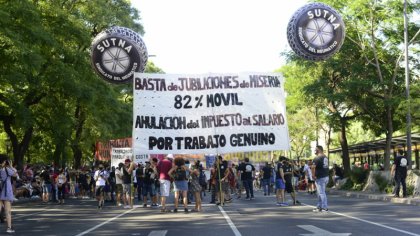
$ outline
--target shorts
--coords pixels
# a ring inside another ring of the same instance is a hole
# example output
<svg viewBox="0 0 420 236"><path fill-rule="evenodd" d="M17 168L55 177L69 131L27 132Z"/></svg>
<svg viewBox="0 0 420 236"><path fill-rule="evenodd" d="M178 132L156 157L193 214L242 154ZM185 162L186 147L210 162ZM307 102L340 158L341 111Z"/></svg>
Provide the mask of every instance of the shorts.
<svg viewBox="0 0 420 236"><path fill-rule="evenodd" d="M126 194L131 195L131 184L122 184L123 194Z"/></svg>
<svg viewBox="0 0 420 236"><path fill-rule="evenodd" d="M161 196L166 197L168 197L170 192L170 184L171 184L169 180L161 179L159 180L160 184L160 192Z"/></svg>
<svg viewBox="0 0 420 236"><path fill-rule="evenodd" d="M51 184L44 184L43 183L42 188L43 193L51 193Z"/></svg>
<svg viewBox="0 0 420 236"><path fill-rule="evenodd" d="M122 194L123 192L123 188L122 184L116 184L116 194Z"/></svg>
<svg viewBox="0 0 420 236"><path fill-rule="evenodd" d="M286 179L285 188L285 189L287 193L291 193L295 190L293 190L292 180L288 181Z"/></svg>
<svg viewBox="0 0 420 236"><path fill-rule="evenodd" d="M153 197L154 196L156 195L156 191L155 186L154 184L143 184L143 192L142 192L144 197L147 197L148 195L148 194Z"/></svg>
<svg viewBox="0 0 420 236"><path fill-rule="evenodd" d="M276 179L276 190L281 189L285 189L285 184L282 179Z"/></svg>
<svg viewBox="0 0 420 236"><path fill-rule="evenodd" d="M174 181L174 191L188 191L188 181L184 180L180 180L182 181Z"/></svg>
<svg viewBox="0 0 420 236"><path fill-rule="evenodd" d="M102 196L104 192L104 187L106 186L96 186L95 195L97 197Z"/></svg>
<svg viewBox="0 0 420 236"><path fill-rule="evenodd" d="M228 192L229 187L229 183L225 181L223 181L222 183L221 181L221 186L222 192ZM220 192L220 185L218 180L216 183L215 189L216 193Z"/></svg>

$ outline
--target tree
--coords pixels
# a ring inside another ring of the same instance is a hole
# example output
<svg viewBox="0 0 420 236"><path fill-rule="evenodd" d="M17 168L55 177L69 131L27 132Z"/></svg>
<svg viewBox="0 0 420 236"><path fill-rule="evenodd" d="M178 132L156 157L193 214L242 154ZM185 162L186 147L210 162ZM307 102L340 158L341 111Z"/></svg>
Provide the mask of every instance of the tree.
<svg viewBox="0 0 420 236"><path fill-rule="evenodd" d="M20 0L16 1L0 1L1 28L0 33L0 67L3 72L0 76L0 119L13 147L13 157L20 168L23 164L24 157L33 138L37 147L30 150L44 155L53 151L56 161L65 157L66 147L71 146L76 166L80 165L81 156L83 152L87 153L91 152L92 143L99 137L130 134L131 127L130 105L124 99L127 86L112 86L97 77L90 67L89 50L91 39L99 32L112 25L122 25L143 33L143 28L138 22L139 18L138 11L131 7L129 2L123 0L109 1L41 1Z"/></svg>
<svg viewBox="0 0 420 236"><path fill-rule="evenodd" d="M312 68L312 74L318 78L305 88L305 92L324 100L325 106L332 112L330 117L339 122L342 135L343 165L347 166L348 153L344 134L348 119L356 117L363 122L365 127L375 131L376 135L385 134L387 141L385 156L385 168L389 168L389 164L392 135L395 130L400 128L402 124L400 114L396 112L397 105L403 100L404 71L401 67L402 50L401 50L403 22L402 13L402 5L400 1L392 0L383 1L365 0L348 1L340 0L321 1L330 5L340 12L346 24L346 40L340 52L330 59L324 62L316 63L300 61L293 56L289 56L290 61L299 61L299 65L303 67ZM414 23L409 24L411 43L419 43L414 40L419 29ZM419 1L410 4L409 13L419 9ZM418 64L418 57L410 58L412 64ZM344 117L343 114L350 115L350 117Z"/></svg>

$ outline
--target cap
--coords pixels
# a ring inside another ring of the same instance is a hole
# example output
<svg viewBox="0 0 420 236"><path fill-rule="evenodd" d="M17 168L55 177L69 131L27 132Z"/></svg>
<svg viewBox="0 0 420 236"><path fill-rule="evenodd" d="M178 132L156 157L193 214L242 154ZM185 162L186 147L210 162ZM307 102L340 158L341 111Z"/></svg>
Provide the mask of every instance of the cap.
<svg viewBox="0 0 420 236"><path fill-rule="evenodd" d="M168 154L166 157L169 159L173 159L174 158L173 154Z"/></svg>

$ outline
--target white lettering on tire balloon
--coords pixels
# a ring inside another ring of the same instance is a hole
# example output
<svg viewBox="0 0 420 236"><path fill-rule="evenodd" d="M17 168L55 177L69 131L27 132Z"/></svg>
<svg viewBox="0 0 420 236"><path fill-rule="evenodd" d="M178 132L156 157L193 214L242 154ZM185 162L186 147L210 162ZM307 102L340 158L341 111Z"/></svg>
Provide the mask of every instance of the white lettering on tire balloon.
<svg viewBox="0 0 420 236"><path fill-rule="evenodd" d="M140 35L136 32L127 28L118 26L114 26L103 31L96 36L93 41L91 47L91 58L92 66L97 73L99 75L108 82L117 83L128 83L132 81L134 72L143 72L145 69L148 57L147 49Z"/></svg>
<svg viewBox="0 0 420 236"><path fill-rule="evenodd" d="M305 59L315 61L326 60L336 53L341 47L344 41L345 35L345 25L340 15L331 7L322 3L310 3L298 9L293 15L288 23L287 32L287 36L289 44L293 51L299 56Z"/></svg>

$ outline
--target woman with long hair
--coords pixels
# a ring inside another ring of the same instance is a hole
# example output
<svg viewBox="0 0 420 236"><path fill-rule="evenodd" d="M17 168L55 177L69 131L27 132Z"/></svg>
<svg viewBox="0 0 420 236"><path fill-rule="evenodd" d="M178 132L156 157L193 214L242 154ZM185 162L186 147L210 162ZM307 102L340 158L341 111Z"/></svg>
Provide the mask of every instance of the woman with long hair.
<svg viewBox="0 0 420 236"><path fill-rule="evenodd" d="M191 168L191 179L190 184L191 182L190 188L191 186L191 192L193 192L195 200L195 208L191 211L195 212L199 212L202 211L201 196L202 187L200 184L199 180L200 172L203 171L201 166L200 168L200 161L198 160L196 160L194 164Z"/></svg>
<svg viewBox="0 0 420 236"><path fill-rule="evenodd" d="M178 212L178 203L179 195L182 194L182 196L184 207L184 212L188 214L188 201L187 197L188 187L188 182L187 171L189 171L188 167L185 164L185 160L181 157L176 157L174 160L174 164L172 168L169 170L168 174L174 178L174 183L175 201L174 203L175 207L173 212Z"/></svg>
<svg viewBox="0 0 420 236"><path fill-rule="evenodd" d="M14 197L11 180L11 177L16 177L17 173L16 169L12 167L12 166L7 155L0 154L0 178L1 182L0 203L0 209L4 208L7 224L7 228L6 233L13 233L16 231L12 228L12 224L11 213L12 203L15 197Z"/></svg>

